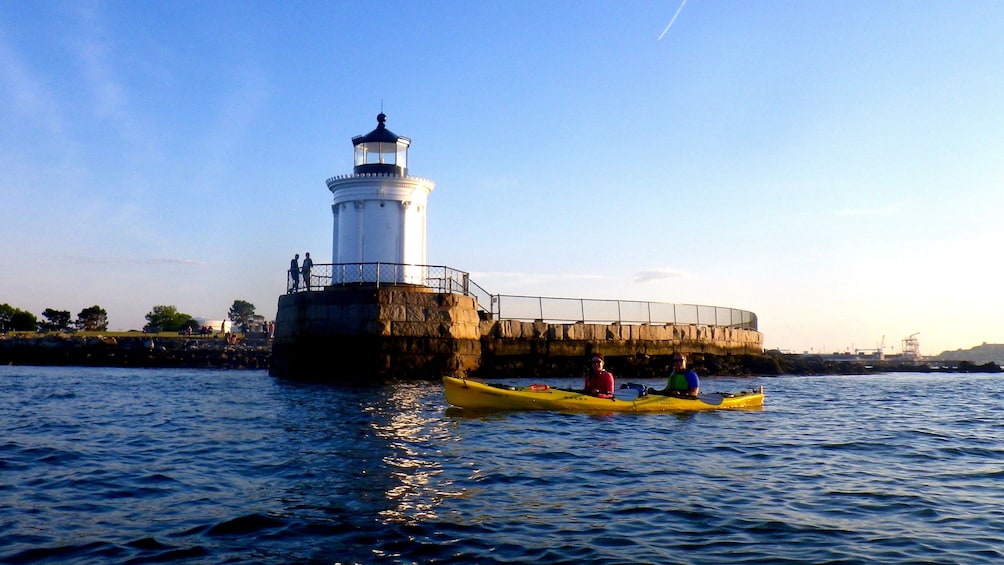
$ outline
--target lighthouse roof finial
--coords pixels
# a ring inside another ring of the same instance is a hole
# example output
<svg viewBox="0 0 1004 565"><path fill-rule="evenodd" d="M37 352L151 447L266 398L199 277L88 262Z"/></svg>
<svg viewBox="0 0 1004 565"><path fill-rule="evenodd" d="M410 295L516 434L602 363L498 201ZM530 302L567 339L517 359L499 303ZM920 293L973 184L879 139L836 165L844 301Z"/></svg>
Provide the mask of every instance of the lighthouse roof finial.
<svg viewBox="0 0 1004 565"><path fill-rule="evenodd" d="M400 140L404 140L408 139L396 135L390 130L386 128L385 124L387 117L382 111L377 117L378 124L377 128L362 136L357 136L352 139L354 146L363 143L377 142L390 143L396 143Z"/></svg>

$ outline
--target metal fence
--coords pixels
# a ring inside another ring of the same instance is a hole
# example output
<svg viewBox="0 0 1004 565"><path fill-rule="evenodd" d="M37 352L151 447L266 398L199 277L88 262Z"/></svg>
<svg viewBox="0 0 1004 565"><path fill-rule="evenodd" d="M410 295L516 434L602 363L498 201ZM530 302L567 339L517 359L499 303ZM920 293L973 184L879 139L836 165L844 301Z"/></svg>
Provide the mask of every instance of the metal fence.
<svg viewBox="0 0 1004 565"><path fill-rule="evenodd" d="M732 308L701 305L634 301L544 297L492 294L470 279L468 273L445 266L402 264L373 262L368 263L316 264L308 271L287 275L287 293L322 290L331 285L394 285L409 284L427 287L442 293L453 293L474 297L480 310L499 320L541 321L555 323L580 322L598 324L688 324L739 328L757 330L757 317L753 312Z"/></svg>
<svg viewBox="0 0 1004 565"><path fill-rule="evenodd" d="M393 285L408 284L428 287L438 292L468 295L468 273L444 266L419 265L373 262L369 263L315 264L309 269L295 274L291 271L287 273L287 295L298 292L322 290L327 286L338 285Z"/></svg>
<svg viewBox="0 0 1004 565"><path fill-rule="evenodd" d="M601 324L619 323L626 324L689 324L741 328L757 330L757 316L751 312L732 308L713 306L636 301L494 295L497 302L495 309L500 319L537 320L548 322L577 322Z"/></svg>

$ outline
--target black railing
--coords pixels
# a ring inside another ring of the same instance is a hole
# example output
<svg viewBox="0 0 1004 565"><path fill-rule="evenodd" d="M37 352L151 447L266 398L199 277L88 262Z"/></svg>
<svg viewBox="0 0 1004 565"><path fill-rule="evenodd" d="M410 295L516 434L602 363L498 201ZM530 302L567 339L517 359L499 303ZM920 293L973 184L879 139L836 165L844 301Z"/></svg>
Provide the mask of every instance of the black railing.
<svg viewBox="0 0 1004 565"><path fill-rule="evenodd" d="M444 266L438 266L374 262L368 263L316 264L308 270L301 270L299 278L289 271L287 279L287 293L321 290L328 286L347 285L398 285L407 284L427 287L443 293L452 293L468 295L468 273Z"/></svg>
<svg viewBox="0 0 1004 565"><path fill-rule="evenodd" d="M314 264L309 272L303 271L296 278L290 272L287 278L287 293L317 291L329 286L373 285L377 287L389 285L412 285L430 288L437 292L459 294L474 297L479 310L498 320L515 320L563 323L679 324L728 327L758 330L757 317L753 312L733 308L701 305L635 301L542 297L492 294L470 279L467 272L444 266L420 265L374 262L366 263Z"/></svg>

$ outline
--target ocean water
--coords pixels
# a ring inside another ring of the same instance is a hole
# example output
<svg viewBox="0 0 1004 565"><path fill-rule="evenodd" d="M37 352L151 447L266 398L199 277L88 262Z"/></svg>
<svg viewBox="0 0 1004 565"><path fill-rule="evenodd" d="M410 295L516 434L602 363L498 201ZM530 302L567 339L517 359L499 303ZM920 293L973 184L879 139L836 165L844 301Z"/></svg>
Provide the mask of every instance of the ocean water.
<svg viewBox="0 0 1004 565"><path fill-rule="evenodd" d="M1001 436L1002 378L997 375L897 375L702 379L706 391L727 391L764 385L768 395L763 410L685 414L602 415L528 412L467 414L447 407L439 383L399 383L373 388L344 388L277 381L261 371L0 367L0 561L9 563L723 563L999 563L1004 557L1004 441Z"/></svg>

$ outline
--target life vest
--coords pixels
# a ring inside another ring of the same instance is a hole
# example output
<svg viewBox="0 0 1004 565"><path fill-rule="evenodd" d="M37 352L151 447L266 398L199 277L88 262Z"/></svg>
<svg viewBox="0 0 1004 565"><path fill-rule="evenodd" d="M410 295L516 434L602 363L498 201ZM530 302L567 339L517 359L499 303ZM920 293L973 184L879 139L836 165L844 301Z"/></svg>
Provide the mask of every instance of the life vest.
<svg viewBox="0 0 1004 565"><path fill-rule="evenodd" d="M686 372L680 373L675 371L669 375L667 382L667 389L673 391L680 391L685 392L689 391L690 387L686 377Z"/></svg>
<svg viewBox="0 0 1004 565"><path fill-rule="evenodd" d="M591 374L587 376L585 383L585 391L598 390L596 396L602 398L613 398L613 392L612 388L614 383L614 377L607 371L603 371L595 375ZM604 390L609 388L609 390Z"/></svg>

